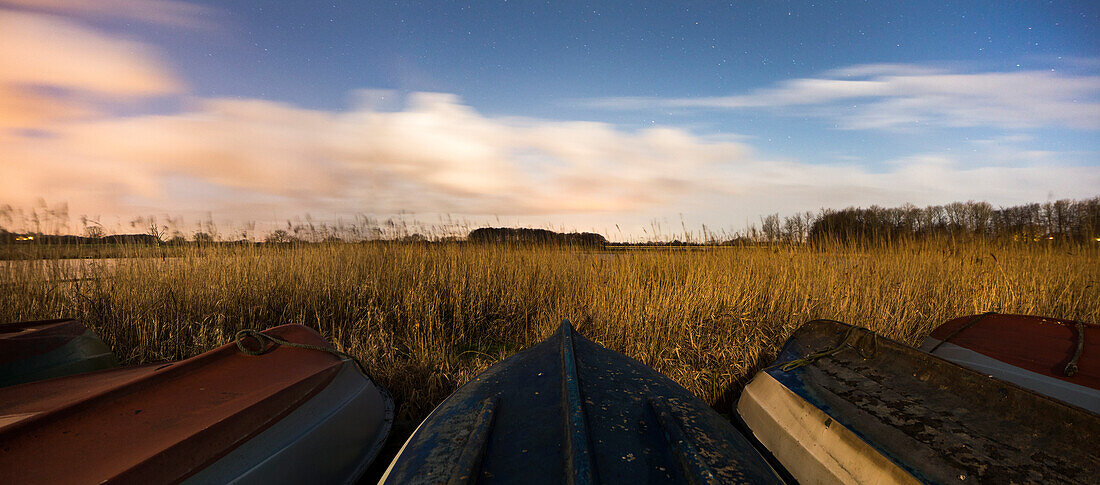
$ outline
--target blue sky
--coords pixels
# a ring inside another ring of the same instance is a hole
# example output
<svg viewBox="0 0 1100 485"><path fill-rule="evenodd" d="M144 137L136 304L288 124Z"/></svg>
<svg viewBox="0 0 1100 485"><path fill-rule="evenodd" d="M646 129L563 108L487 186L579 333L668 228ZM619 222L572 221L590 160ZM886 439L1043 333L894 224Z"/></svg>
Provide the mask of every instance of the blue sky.
<svg viewBox="0 0 1100 485"><path fill-rule="evenodd" d="M547 224L601 230L619 223L634 234L654 220L678 219L735 230L762 214L854 205L932 204L981 198L999 204L1097 195L1100 179L1100 51L1100 8L1094 2L732 2L475 2L346 2L230 2L0 0L0 21L30 26L4 38L10 65L47 62L17 53L39 45L59 64L14 70L0 85L18 107L41 103L60 114L8 122L0 143L10 150L3 167L13 175L7 203L22 204L39 195L71 203L71 212L124 219L130 214L212 214L230 221L275 221L307 213L336 218L359 212L441 214L519 224ZM77 182L74 166L96 183ZM98 78L132 80L125 87Z"/></svg>

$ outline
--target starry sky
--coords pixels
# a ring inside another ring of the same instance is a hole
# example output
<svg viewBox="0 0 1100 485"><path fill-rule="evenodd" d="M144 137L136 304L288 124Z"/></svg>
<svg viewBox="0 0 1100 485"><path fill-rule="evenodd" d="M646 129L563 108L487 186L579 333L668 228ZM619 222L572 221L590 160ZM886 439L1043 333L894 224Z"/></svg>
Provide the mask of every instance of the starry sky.
<svg viewBox="0 0 1100 485"><path fill-rule="evenodd" d="M984 200L1000 205L1100 195L1100 8L1094 2L631 2L281 2L138 0L0 0L0 202L17 208L66 203L69 214L122 224L136 215L277 227L288 219L305 216L325 221L365 214L381 217L413 214L426 222L453 217L479 223L548 226L640 238L645 227L686 225L737 230L767 214L856 206Z"/></svg>

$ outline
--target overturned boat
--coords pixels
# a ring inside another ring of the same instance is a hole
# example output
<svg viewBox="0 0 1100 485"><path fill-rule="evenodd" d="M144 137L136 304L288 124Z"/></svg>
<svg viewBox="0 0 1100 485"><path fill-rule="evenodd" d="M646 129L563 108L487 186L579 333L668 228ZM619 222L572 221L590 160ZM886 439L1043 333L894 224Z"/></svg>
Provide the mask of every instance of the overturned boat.
<svg viewBox="0 0 1100 485"><path fill-rule="evenodd" d="M1100 414L1100 326L1082 322L1026 315L988 313L962 317L951 320L936 328L923 343L921 350L980 372L1018 385Z"/></svg>
<svg viewBox="0 0 1100 485"><path fill-rule="evenodd" d="M645 365L583 338L565 321L550 338L493 366L456 391L423 421L393 461L380 483L404 484L447 483L781 483L772 468L729 422L684 388Z"/></svg>
<svg viewBox="0 0 1100 485"><path fill-rule="evenodd" d="M747 386L738 402L738 412L755 436L800 483L1095 483L1100 467L1094 444L1100 439L1100 416L1079 408L955 364L861 329L837 322L818 320L803 325L785 344L774 365L759 373Z"/></svg>
<svg viewBox="0 0 1100 485"><path fill-rule="evenodd" d="M118 366L117 358L108 346L90 329L77 320L67 319L6 323L0 324L0 388L28 382L110 368Z"/></svg>
<svg viewBox="0 0 1100 485"><path fill-rule="evenodd" d="M355 361L339 354L313 330L299 325L286 325L265 331L239 335L240 340L195 357L174 363L108 370L14 386L0 390L0 483L176 483L226 483L236 481L289 483L351 483L358 479L380 448L392 424L393 404L387 393L368 379Z"/></svg>

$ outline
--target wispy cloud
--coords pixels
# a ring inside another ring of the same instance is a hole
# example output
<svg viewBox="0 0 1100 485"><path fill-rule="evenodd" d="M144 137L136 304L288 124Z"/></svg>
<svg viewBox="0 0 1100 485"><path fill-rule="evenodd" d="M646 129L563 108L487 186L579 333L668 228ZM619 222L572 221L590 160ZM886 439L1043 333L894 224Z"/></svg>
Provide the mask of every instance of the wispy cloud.
<svg viewBox="0 0 1100 485"><path fill-rule="evenodd" d="M1061 73L1054 71L1036 71L960 73L919 65L897 64L856 65L828 72L819 77L788 80L773 87L744 94L719 97L685 98L607 98L590 101L591 106L615 109L692 109L733 110L751 108L767 108L832 119L843 129L889 129L929 125L953 127L986 126L1017 128L1056 126L1091 130L1100 129L1100 76Z"/></svg>
<svg viewBox="0 0 1100 485"><path fill-rule="evenodd" d="M216 24L211 19L215 14L215 9L182 1L170 0L0 0L0 7L7 7L29 11L55 14L92 19L118 19L133 20L145 23L188 28L208 28Z"/></svg>
<svg viewBox="0 0 1100 485"><path fill-rule="evenodd" d="M141 43L111 36L55 16L0 9L0 95L0 128L49 129L54 121L90 116L98 112L104 97L113 102L129 99L180 93L184 87L153 49Z"/></svg>
<svg viewBox="0 0 1100 485"><path fill-rule="evenodd" d="M53 137L14 136L5 141L0 203L26 204L40 198L69 201L74 212L126 213L211 208L241 219L279 213L416 212L489 215L574 217L601 213L606 220L685 213L713 221L740 222L761 213L858 204L940 203L958 199L985 199L997 204L1044 199L1050 191L1065 197L1089 197L1100 184L1100 173L1093 167L1058 164L1056 154L1022 151L978 153L983 165L938 152L897 160L876 171L857 164L817 164L759 159L747 144L711 141L680 129L660 128L630 133L603 123L491 118L480 114L452 95L421 93L410 96L404 109L383 112L364 107L343 111L312 110L261 100L195 99L193 108L176 114L68 122L55 127Z"/></svg>
<svg viewBox="0 0 1100 485"><path fill-rule="evenodd" d="M166 184L186 180L241 194L277 198L289 207L306 205L319 209L409 210L490 214L537 214L635 210L671 201L688 192L710 186L706 171L718 163L733 163L748 158L749 148L740 144L708 142L681 130L667 128L628 133L600 123L485 118L450 95L423 93L412 95L405 110L384 113L363 108L342 112L310 110L262 100L196 100L194 109L174 115L148 116L67 123L47 139L20 137L6 148L26 166L19 183L0 188L5 197L31 199L44 193L63 194L86 193L89 198L122 206L136 195L168 206ZM98 168L72 171L72 165Z"/></svg>
<svg viewBox="0 0 1100 485"><path fill-rule="evenodd" d="M859 164L818 164L760 159L747 140L730 133L702 136L675 126L629 131L601 122L487 117L451 94L416 93L396 102L394 94L371 91L353 93L360 104L341 110L309 109L262 99L215 99L194 97L154 48L50 13L0 10L0 204L29 205L40 199L70 202L71 213L127 215L208 211L240 221L280 214L412 211L582 220L629 221L684 213L698 220L735 224L763 213L855 204L930 203L969 197L1007 203L1044 198L1048 190L1067 197L1092 196L1100 181L1096 168L1053 164L1049 153L1019 151L1010 159L983 159L981 164L935 153L904 159L874 172ZM648 101L695 108L806 107L865 100L889 109L890 119L861 121L869 126L888 126L902 115L945 123L988 122L999 114L1021 120L1094 126L1096 79L1040 73L961 75L890 65L860 66L819 79L796 80L767 91L726 98ZM178 97L185 109L159 115L117 116L111 106L160 96ZM1029 118L1005 108L1026 95L1049 103L1078 96L1084 111L1033 108ZM941 97L982 107L975 113L933 102ZM966 76L982 76L989 95ZM1027 95L1001 90L1018 90L1030 85Z"/></svg>

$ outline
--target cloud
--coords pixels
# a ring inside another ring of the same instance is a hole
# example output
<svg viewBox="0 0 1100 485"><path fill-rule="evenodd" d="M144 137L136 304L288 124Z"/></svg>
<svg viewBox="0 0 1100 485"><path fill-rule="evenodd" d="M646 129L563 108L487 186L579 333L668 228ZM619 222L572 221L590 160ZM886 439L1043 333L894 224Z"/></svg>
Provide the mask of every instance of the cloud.
<svg viewBox="0 0 1100 485"><path fill-rule="evenodd" d="M173 115L143 116L67 123L48 138L23 138L9 144L9 153L16 153L22 166L37 166L34 174L22 170L19 182L0 188L6 197L27 199L45 194L64 196L83 192L100 204L109 202L118 210L135 196L170 210L175 202L167 199L167 186L182 181L213 186L244 199L278 200L287 207L312 207L316 210L427 211L485 214L539 214L641 210L707 186L706 171L718 163L735 163L750 156L747 146L725 142L709 142L684 131L666 128L627 133L602 123L486 118L450 95L417 92L402 111L382 112L361 108L343 112L310 110L262 100L197 99L192 109ZM67 169L72 166L90 167L87 173Z"/></svg>
<svg viewBox="0 0 1100 485"><path fill-rule="evenodd" d="M0 72L0 83L8 85L38 86L94 92L108 95L139 96L166 94L178 91L180 86L151 49L137 42L107 36L74 23L50 16L0 10L0 62L5 66Z"/></svg>
<svg viewBox="0 0 1100 485"><path fill-rule="evenodd" d="M24 10L95 19L115 19L134 20L146 23L187 28L209 28L212 24L210 19L214 9L181 1L167 0L0 0L0 7L9 7Z"/></svg>
<svg viewBox="0 0 1100 485"><path fill-rule="evenodd" d="M74 119L91 116L92 112L89 108L65 101L52 96L43 95L32 90L20 88L16 86L0 84L0 140L3 140L5 130L33 130L49 126L57 120Z"/></svg>
<svg viewBox="0 0 1100 485"><path fill-rule="evenodd" d="M363 106L345 111L312 110L263 100L195 99L191 108L176 114L99 119L64 123L48 137L19 136L5 142L4 177L0 178L0 203L27 204L38 198L68 201L74 212L127 214L212 209L241 221L272 214L417 212L525 217L529 220L589 220L595 214L614 222L684 213L713 225L753 220L758 214L852 205L929 204L961 199L981 199L1006 204L1045 199L1050 191L1065 197L1088 197L1100 183L1095 167L1056 165L1056 154L1022 151L977 153L985 165L972 167L970 160L932 153L892 161L880 172L855 164L817 164L759 159L747 144L711 141L683 130L668 127L629 132L601 123L486 117L451 95L419 92L410 96L402 109L381 112Z"/></svg>
<svg viewBox="0 0 1100 485"><path fill-rule="evenodd" d="M912 64L894 63L879 63L877 64L864 64L844 67L827 71L824 75L831 78L844 77L864 77L886 75L894 76L898 75L905 76L917 76L941 74L947 72L942 69L930 66Z"/></svg>
<svg viewBox="0 0 1100 485"><path fill-rule="evenodd" d="M427 210L490 214L535 214L630 210L668 201L697 186L705 166L748 153L747 147L734 143L705 141L683 131L668 128L629 133L601 123L486 118L448 94L415 93L403 109L393 110L393 93L362 92L357 106L345 111L310 110L265 100L191 98L153 48L49 14L0 9L0 97L1 191L5 202L20 204L43 197L98 211L195 206L189 192L217 201L240 205L240 214L262 206L371 211ZM119 117L110 113L114 104L167 95L181 96L188 108L173 114ZM34 4L17 1L23 7L86 14L97 8L93 3Z"/></svg>
<svg viewBox="0 0 1100 485"><path fill-rule="evenodd" d="M173 94L183 90L183 84L172 74L153 49L134 41L113 37L58 17L0 9L0 95L0 129L49 129L54 121L88 117L99 112L107 100L116 103L130 99Z"/></svg>
<svg viewBox="0 0 1100 485"><path fill-rule="evenodd" d="M933 152L899 160L876 172L855 164L819 164L761 159L744 139L729 133L702 136L674 126L629 131L602 122L486 117L451 93L412 93L404 99L390 91L351 92L356 104L342 110L311 109L262 99L217 99L191 96L155 49L52 14L0 9L0 168L0 203L26 207L41 199L69 202L70 214L117 215L213 213L237 222L308 213L340 214L413 212L508 217L531 224L598 220L636 224L635 233L650 219L678 214L712 225L736 224L765 213L795 211L824 206L945 202L970 198L1005 204L1044 199L1049 191L1065 197L1092 196L1100 181L1096 168L1051 163L1057 154L1020 150L1005 155L987 150L962 159ZM687 108L825 107L854 100L879 105L883 112L848 113L849 126L883 127L902 119L959 123L1019 116L1010 107L1020 95L1006 92L1044 80L1027 94L1042 101L1028 113L1030 120L1088 120L1096 79L1037 73L983 76L987 93L966 76L893 65L859 66L818 79L795 80L755 94L707 100L663 100ZM170 113L120 116L111 107L163 96L176 97L184 108ZM1056 118L1044 103L1070 96L1085 101L1083 111L1063 109ZM971 105L945 106L938 98Z"/></svg>
<svg viewBox="0 0 1100 485"><path fill-rule="evenodd" d="M1024 128L1056 126L1088 130L1100 130L1100 76L1067 74L1049 71L956 73L919 65L892 64L854 66L827 72L822 77L787 80L774 87L740 95L696 98L608 98L591 101L591 106L616 109L644 109L661 108L727 110L754 108L769 108L835 120L842 129L892 129L928 125L952 127L992 126L1006 128Z"/></svg>

